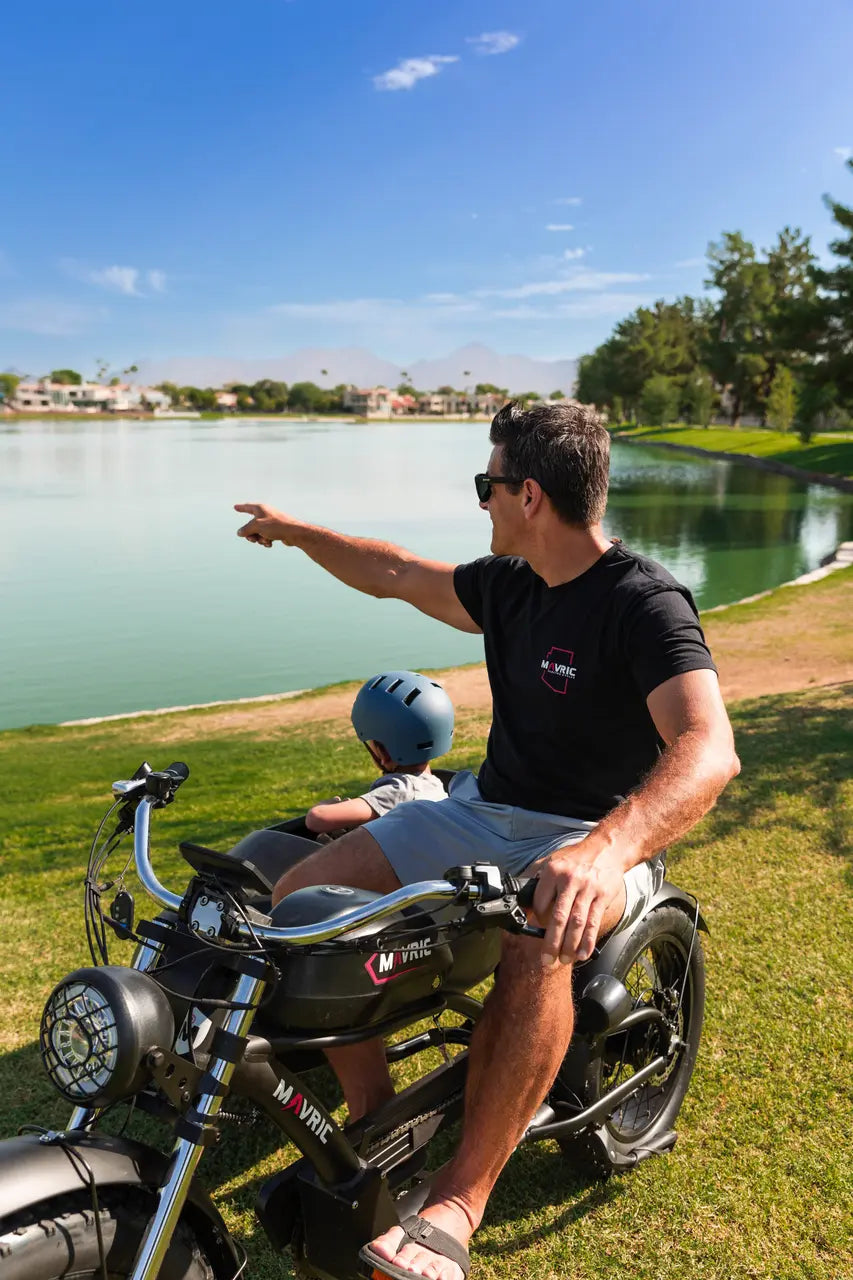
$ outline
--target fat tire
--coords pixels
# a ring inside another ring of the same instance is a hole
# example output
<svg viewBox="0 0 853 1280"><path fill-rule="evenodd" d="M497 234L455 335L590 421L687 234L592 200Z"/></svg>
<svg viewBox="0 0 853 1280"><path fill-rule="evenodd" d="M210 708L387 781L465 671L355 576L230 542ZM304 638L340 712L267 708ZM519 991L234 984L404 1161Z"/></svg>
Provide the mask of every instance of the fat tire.
<svg viewBox="0 0 853 1280"><path fill-rule="evenodd" d="M0 1275L7 1280L101 1280L98 1232L89 1190L61 1196L33 1205L0 1223ZM99 1217L109 1280L125 1280L131 1269L140 1240L156 1204L156 1197L143 1189L108 1187L98 1190ZM182 1220L176 1230L157 1280L214 1280L215 1271L190 1227Z"/></svg>
<svg viewBox="0 0 853 1280"><path fill-rule="evenodd" d="M681 975L686 975L687 987L684 1000L681 1033L686 1045L672 1066L647 1125L629 1133L620 1125L619 1112L605 1123L559 1143L565 1159L578 1171L600 1177L631 1167L647 1156L670 1148L674 1143L673 1127L691 1079L701 1036L705 995L704 956L694 919L684 908L670 903L654 908L626 938L625 944L614 960L610 972L621 981L627 979L638 960L649 948L668 948L668 964L680 968ZM573 1043L563 1063L551 1096L558 1100L591 1105L606 1092L607 1055L618 1039L603 1037L580 1046ZM630 1103L622 1107L623 1116Z"/></svg>

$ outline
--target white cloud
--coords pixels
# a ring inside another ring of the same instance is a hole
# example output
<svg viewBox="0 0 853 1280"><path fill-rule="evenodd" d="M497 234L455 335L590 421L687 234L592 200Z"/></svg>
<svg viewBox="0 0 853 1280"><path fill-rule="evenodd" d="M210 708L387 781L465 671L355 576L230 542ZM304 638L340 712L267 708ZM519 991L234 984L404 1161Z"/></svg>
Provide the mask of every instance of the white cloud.
<svg viewBox="0 0 853 1280"><path fill-rule="evenodd" d="M698 267L705 264L705 258L700 256L677 261L674 265L677 269Z"/></svg>
<svg viewBox="0 0 853 1280"><path fill-rule="evenodd" d="M30 298L16 300L0 304L0 328L50 336L69 336L77 334L108 318L107 308L81 306L50 298Z"/></svg>
<svg viewBox="0 0 853 1280"><path fill-rule="evenodd" d="M149 295L142 288L143 282L148 290L158 293L165 292L167 279L165 272L158 269L143 270L132 266L113 265L101 268L91 267L74 259L62 259L60 265L65 274L74 279L113 292L132 297L144 297Z"/></svg>
<svg viewBox="0 0 853 1280"><path fill-rule="evenodd" d="M581 258L585 255L586 251L585 249L579 247L577 248L565 250L562 256L566 260L576 260Z"/></svg>
<svg viewBox="0 0 853 1280"><path fill-rule="evenodd" d="M550 232L570 232L574 230L574 226L571 224L558 224L552 223L547 225L545 229Z"/></svg>
<svg viewBox="0 0 853 1280"><path fill-rule="evenodd" d="M460 294L440 292L409 299L382 297L337 299L321 302L285 301L269 308L267 314L298 321L340 324L394 335L403 329L413 332L439 331L456 325L482 324L490 321L538 319L547 320L619 317L652 299L647 292L629 292L612 286L642 283L649 279L649 275L629 272L597 272L575 268L568 274L558 278L498 289L482 289Z"/></svg>
<svg viewBox="0 0 853 1280"><path fill-rule="evenodd" d="M413 88L416 83L423 79L437 75L444 65L460 61L457 55L430 55L429 56L404 59L394 68L373 77L373 83L377 90L393 91Z"/></svg>
<svg viewBox="0 0 853 1280"><path fill-rule="evenodd" d="M467 38L466 43L473 45L475 53L482 56L488 56L506 53L517 46L520 42L521 37L508 31L496 31L483 33L477 36Z"/></svg>
<svg viewBox="0 0 853 1280"><path fill-rule="evenodd" d="M845 161L853 156L853 148L845 146L833 148L834 154Z"/></svg>
<svg viewBox="0 0 853 1280"><path fill-rule="evenodd" d="M603 290L615 284L635 283L644 282L650 278L648 274L640 273L611 273L580 270L567 276L546 281L532 282L504 289L477 290L473 296L481 297L519 298L556 296L569 292Z"/></svg>
<svg viewBox="0 0 853 1280"><path fill-rule="evenodd" d="M138 295L137 285L140 277L140 270L134 267L113 265L102 269L95 269L88 273L88 278L91 283L130 296Z"/></svg>
<svg viewBox="0 0 853 1280"><path fill-rule="evenodd" d="M567 206L579 206L582 202L582 198L577 196L557 198L552 201L553 204Z"/></svg>

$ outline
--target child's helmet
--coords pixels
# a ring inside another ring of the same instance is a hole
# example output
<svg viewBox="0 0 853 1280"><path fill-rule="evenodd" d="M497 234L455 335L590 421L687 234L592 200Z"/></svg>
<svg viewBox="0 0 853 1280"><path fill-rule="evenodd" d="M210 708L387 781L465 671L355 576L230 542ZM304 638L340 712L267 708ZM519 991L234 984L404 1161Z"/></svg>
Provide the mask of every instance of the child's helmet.
<svg viewBox="0 0 853 1280"><path fill-rule="evenodd" d="M454 724L453 706L443 687L430 678L412 671L392 671L374 676L363 685L354 702L351 715L354 730L362 742L379 741L396 764L405 765L425 762L445 754L451 746Z"/></svg>

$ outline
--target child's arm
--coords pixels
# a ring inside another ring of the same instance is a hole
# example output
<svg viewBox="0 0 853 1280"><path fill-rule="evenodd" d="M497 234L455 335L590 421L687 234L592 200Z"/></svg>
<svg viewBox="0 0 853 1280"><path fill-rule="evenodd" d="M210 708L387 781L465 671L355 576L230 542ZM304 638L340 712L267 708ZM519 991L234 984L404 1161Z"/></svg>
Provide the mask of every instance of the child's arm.
<svg viewBox="0 0 853 1280"><path fill-rule="evenodd" d="M376 817L376 813L364 799L358 798L338 801L328 801L316 805L306 814L305 823L309 830L316 833L322 833L360 826Z"/></svg>

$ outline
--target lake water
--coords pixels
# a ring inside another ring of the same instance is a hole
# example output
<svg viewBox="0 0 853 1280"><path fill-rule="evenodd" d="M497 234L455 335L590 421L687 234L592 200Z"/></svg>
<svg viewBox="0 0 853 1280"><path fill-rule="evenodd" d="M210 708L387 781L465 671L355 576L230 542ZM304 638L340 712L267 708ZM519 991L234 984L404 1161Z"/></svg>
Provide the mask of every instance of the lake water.
<svg viewBox="0 0 853 1280"><path fill-rule="evenodd" d="M487 423L368 424L226 421L117 422L0 424L0 728L282 692L371 674L383 668L437 666L480 660L482 640L447 628L398 602L372 600L334 581L295 549L260 549L234 537L242 518L232 511L234 501L266 501L314 522L399 543L427 556L457 562L488 553L490 524L475 498L472 474L486 467L489 451ZM616 444L606 531L663 563L692 589L701 608L729 602L798 576L853 534L853 497L740 465Z"/></svg>

